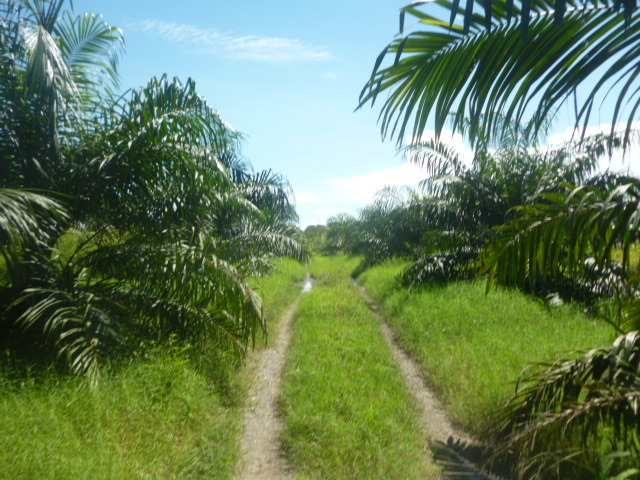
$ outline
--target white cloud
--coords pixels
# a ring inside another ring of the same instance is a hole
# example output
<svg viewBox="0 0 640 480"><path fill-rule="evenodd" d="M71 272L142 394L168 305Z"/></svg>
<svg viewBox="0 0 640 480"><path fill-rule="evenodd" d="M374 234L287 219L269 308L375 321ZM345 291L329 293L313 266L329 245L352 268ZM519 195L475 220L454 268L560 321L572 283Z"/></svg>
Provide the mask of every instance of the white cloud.
<svg viewBox="0 0 640 480"><path fill-rule="evenodd" d="M213 55L233 60L244 60L268 63L291 63L315 61L326 61L334 58L333 54L324 46L314 46L294 38L270 37L224 33L218 30L209 28L201 28L193 25L155 20L145 20L128 25L132 29L156 35L168 41L186 45L195 53Z"/></svg>
<svg viewBox="0 0 640 480"><path fill-rule="evenodd" d="M343 212L355 214L357 210L372 202L377 192L388 186L416 186L425 176L424 172L416 166L405 164L400 166L356 176L336 178L321 181L316 189L296 192L296 202L298 206L304 206L307 211L313 209L315 214L326 213L332 215Z"/></svg>
<svg viewBox="0 0 640 480"><path fill-rule="evenodd" d="M357 216L359 211L373 201L377 192L388 186L415 186L425 177L425 173L418 167L408 164L404 164L399 166L355 176L335 178L319 182L314 190L297 191L296 196L297 210L303 222L301 226L305 229L307 225L324 224L328 218L343 213Z"/></svg>
<svg viewBox="0 0 640 480"><path fill-rule="evenodd" d="M344 78L344 74L340 72L328 71L323 74L323 78L327 79L328 80L339 80Z"/></svg>
<svg viewBox="0 0 640 480"><path fill-rule="evenodd" d="M415 187L428 176L425 171L409 162L404 164L386 169L348 177L339 177L321 181L313 190L300 191L296 192L296 201L301 218L305 218L305 225L324 222L328 217L343 213L357 215L359 210L372 203L377 193L387 186L404 186ZM461 135L451 135L451 131L445 131L440 138L455 147L460 153L464 162L470 165L473 158L473 151L464 145ZM426 132L424 139L429 134L433 135L433 132Z"/></svg>
<svg viewBox="0 0 640 480"><path fill-rule="evenodd" d="M474 150L468 147L460 133L453 133L449 128L443 128L439 139L440 142L453 148L459 155L463 163L470 167L473 162L474 154ZM435 130L425 130L419 140L414 138L410 139L413 143L425 142L430 140L435 139Z"/></svg>
<svg viewBox="0 0 640 480"><path fill-rule="evenodd" d="M628 171L637 175L640 174L640 163L638 160L640 157L640 144L636 143L632 143L624 155L622 150L614 151L610 159L606 156L600 160L600 168L604 170L608 169L614 172ZM582 131L576 132L572 126L565 130L557 133L548 138L548 144L553 145L559 145L569 141L579 139ZM587 136L611 132L611 124L603 124L596 126L587 126L585 134ZM640 130L640 122L635 122L631 125L633 129ZM616 129L620 131L626 129L626 124L619 124Z"/></svg>
<svg viewBox="0 0 640 480"><path fill-rule="evenodd" d="M410 164L404 164L404 165L380 171L373 172L362 175L350 177L337 178L326 180L322 183L332 186L344 201L359 204L363 207L372 201L376 193L387 186L401 186L406 185L415 187L419 182L425 178L425 173L419 168Z"/></svg>

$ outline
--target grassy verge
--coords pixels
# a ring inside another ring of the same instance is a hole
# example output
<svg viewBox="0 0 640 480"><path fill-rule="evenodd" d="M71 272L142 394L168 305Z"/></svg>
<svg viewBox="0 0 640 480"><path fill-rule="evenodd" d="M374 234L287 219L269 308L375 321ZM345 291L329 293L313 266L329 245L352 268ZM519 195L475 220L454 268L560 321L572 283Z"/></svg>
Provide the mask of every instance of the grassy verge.
<svg viewBox="0 0 640 480"><path fill-rule="evenodd" d="M267 340L272 337L276 338L280 319L298 296L302 289L307 276L308 267L292 260L283 260L276 263L274 272L267 276L256 278L251 282L253 287L259 292L264 302L264 309L267 320L268 330ZM258 345L258 347L264 344L264 338L262 340Z"/></svg>
<svg viewBox="0 0 640 480"><path fill-rule="evenodd" d="M312 292L303 296L294 325L294 335L283 385L281 400L285 422L285 449L300 478L335 479L354 479L425 478L434 473L424 435L417 426L418 410L405 388L397 367L380 333L378 321L359 297L347 274L356 264L342 259L320 257L313 260L312 271L317 280Z"/></svg>
<svg viewBox="0 0 640 480"><path fill-rule="evenodd" d="M2 423L0 438L0 478L50 480L87 478L96 479L229 478L238 455L236 441L239 429L239 408L226 405L199 371L190 362L188 353L173 348L170 352L158 351L147 360L138 362L101 381L96 388L91 388L81 380L71 378L61 379L50 378L40 385L30 382L4 384L0 390L0 416Z"/></svg>
<svg viewBox="0 0 640 480"><path fill-rule="evenodd" d="M501 290L485 295L483 281L453 283L444 287L431 287L409 293L397 287L393 279L403 268L402 263L389 263L372 269L362 275L360 281L374 297L382 300L389 323L402 343L415 357L421 365L426 375L435 385L453 420L475 435L481 436L496 408L513 393L516 381L528 362L550 360L567 351L590 348L609 344L613 338L612 328L587 317L573 307L547 308L541 303L518 292Z"/></svg>
<svg viewBox="0 0 640 480"><path fill-rule="evenodd" d="M106 374L94 389L78 378L61 378L54 375L12 381L0 370L0 478L44 480L85 479L231 479L238 459L245 382L238 380L238 361L215 352L210 356L203 356L202 351L174 345L165 345L143 359L139 359ZM279 262L273 275L254 280L264 298L265 312L271 326L301 289L300 281L306 276L306 267L291 261Z"/></svg>

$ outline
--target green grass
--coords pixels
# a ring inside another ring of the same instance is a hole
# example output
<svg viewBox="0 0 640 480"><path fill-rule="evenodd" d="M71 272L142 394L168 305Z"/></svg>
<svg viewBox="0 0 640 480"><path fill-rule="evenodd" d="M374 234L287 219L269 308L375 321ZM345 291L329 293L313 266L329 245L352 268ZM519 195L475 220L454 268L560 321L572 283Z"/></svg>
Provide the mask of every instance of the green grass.
<svg viewBox="0 0 640 480"><path fill-rule="evenodd" d="M83 379L44 375L18 380L0 369L0 478L16 480L137 479L231 479L239 456L239 442L247 382L237 360L214 351L209 355L202 355L203 350L173 345L158 347L149 355L113 369L93 388ZM265 313L271 326L301 290L307 267L290 261L278 262L273 275L254 280L264 298Z"/></svg>
<svg viewBox="0 0 640 480"><path fill-rule="evenodd" d="M258 291L263 299L264 305L264 309L267 321L268 331L267 339L276 337L280 319L300 293L306 281L308 266L289 259L276 262L274 272L267 276L255 278L250 282L254 288ZM264 345L261 341L258 346Z"/></svg>
<svg viewBox="0 0 640 480"><path fill-rule="evenodd" d="M303 296L294 325L294 334L284 381L281 402L285 424L285 450L299 478L332 479L351 479L428 478L435 475L424 433L418 426L418 411L414 401L406 391L398 369L380 332L379 321L359 297L348 275L357 262L333 258L316 257L312 263L312 272L317 281L312 292Z"/></svg>
<svg viewBox="0 0 640 480"><path fill-rule="evenodd" d="M640 243L636 243L631 246L629 254L629 261L630 269L638 271L640 270ZM615 248L612 253L613 259L621 262L623 257L623 252L620 248Z"/></svg>
<svg viewBox="0 0 640 480"><path fill-rule="evenodd" d="M239 408L225 405L201 373L194 369L186 353L174 350L158 352L147 360L138 362L101 381L95 389L79 379L49 379L41 386L29 381L2 385L0 392L0 416L2 423L0 438L0 479L99 479L230 478L238 456L237 439L240 427Z"/></svg>
<svg viewBox="0 0 640 480"><path fill-rule="evenodd" d="M528 362L551 360L566 352L610 344L614 337L613 330L603 323L589 318L571 306L549 309L540 302L516 291L498 290L485 295L483 281L453 283L444 287L434 287L408 292L397 287L393 279L404 267L399 262L372 268L361 276L360 281L375 298L382 299L387 320L403 345L420 363L427 378L433 382L453 420L475 435L481 436L491 420L491 416L514 391L516 381Z"/></svg>

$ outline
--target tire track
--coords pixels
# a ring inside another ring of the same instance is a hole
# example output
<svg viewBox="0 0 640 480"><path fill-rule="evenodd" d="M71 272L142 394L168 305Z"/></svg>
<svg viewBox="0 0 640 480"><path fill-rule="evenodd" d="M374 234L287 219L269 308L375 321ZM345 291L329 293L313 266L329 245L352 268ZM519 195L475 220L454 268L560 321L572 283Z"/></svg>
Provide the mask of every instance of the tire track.
<svg viewBox="0 0 640 480"><path fill-rule="evenodd" d="M282 319L277 337L273 344L262 351L253 359L257 380L249 392L250 406L245 416L243 434L241 445L242 458L240 471L236 476L236 480L289 480L294 478L292 470L282 455L280 436L283 427L277 403L287 353L292 336L291 327L301 297L299 296L289 309Z"/></svg>
<svg viewBox="0 0 640 480"><path fill-rule="evenodd" d="M483 451L483 447L477 445L471 437L455 429L448 419L441 404L425 381L418 365L404 349L400 346L388 324L382 319L381 330L399 366L408 389L417 400L421 410L421 420L426 427L430 435L431 445L436 460L443 470L443 478L457 480L504 480L503 478L484 472L476 465ZM371 298L363 287L356 283L359 294L373 311L380 317L378 304Z"/></svg>

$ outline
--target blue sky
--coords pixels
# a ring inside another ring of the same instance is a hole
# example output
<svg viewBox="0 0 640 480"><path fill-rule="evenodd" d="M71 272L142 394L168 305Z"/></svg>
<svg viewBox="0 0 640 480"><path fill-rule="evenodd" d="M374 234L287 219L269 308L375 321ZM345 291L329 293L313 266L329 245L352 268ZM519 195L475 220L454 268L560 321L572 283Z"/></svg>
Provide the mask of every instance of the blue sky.
<svg viewBox="0 0 640 480"><path fill-rule="evenodd" d="M354 214L371 200L374 193L386 185L416 184L422 177L422 173L404 162L393 141L381 142L376 110L368 107L355 112L358 96L370 73L377 56L397 32L399 9L410 0L268 0L222 1L168 0L74 0L75 13L101 13L108 23L124 30L127 47L119 65L123 88L143 86L150 77L164 75L195 79L199 91L222 116L247 137L242 150L257 170L271 168L286 175L294 189L301 226L324 223L328 217L343 212Z"/></svg>
<svg viewBox="0 0 640 480"><path fill-rule="evenodd" d="M199 92L239 131L246 135L243 152L257 170L271 168L286 175L294 189L301 226L322 223L330 216L342 212L355 213L369 201L373 193L387 183L407 183L419 180L419 172L407 166L396 153L395 142L381 142L376 111L368 108L354 113L359 94L371 71L376 57L397 31L399 8L410 2L400 0L232 1L219 1L75 0L75 13L101 13L107 22L124 30L127 49L119 64L123 88L141 86L152 76L165 73L186 80L189 76L196 81Z"/></svg>

